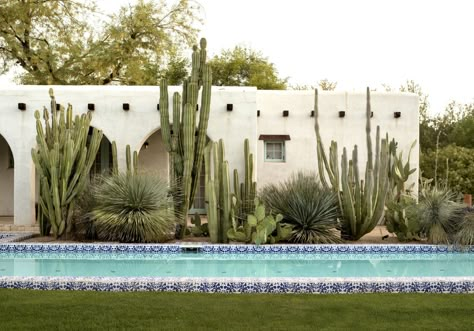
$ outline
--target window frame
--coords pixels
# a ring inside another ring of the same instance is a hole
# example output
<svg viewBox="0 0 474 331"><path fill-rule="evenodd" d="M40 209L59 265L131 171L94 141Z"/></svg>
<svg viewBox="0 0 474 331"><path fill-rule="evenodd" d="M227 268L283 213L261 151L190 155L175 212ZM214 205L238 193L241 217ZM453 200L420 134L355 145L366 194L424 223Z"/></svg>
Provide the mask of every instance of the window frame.
<svg viewBox="0 0 474 331"><path fill-rule="evenodd" d="M266 162L285 163L286 161L286 157L285 140L264 140L264 161ZM267 145L268 143L273 144L280 144L282 157L281 159L268 158L267 155Z"/></svg>

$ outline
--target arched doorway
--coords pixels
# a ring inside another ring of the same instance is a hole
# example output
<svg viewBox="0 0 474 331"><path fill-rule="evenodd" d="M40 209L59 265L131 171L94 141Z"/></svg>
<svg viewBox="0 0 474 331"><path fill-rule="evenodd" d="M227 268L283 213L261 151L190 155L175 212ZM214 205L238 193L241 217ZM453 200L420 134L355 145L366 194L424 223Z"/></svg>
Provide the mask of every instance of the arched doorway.
<svg viewBox="0 0 474 331"><path fill-rule="evenodd" d="M8 143L1 134L0 136L0 222L5 221L9 222L12 221L14 212L14 159L12 151Z"/></svg>
<svg viewBox="0 0 474 331"><path fill-rule="evenodd" d="M113 164L112 151L112 147L111 143L107 137L103 135L98 152L97 153L96 158L92 166L90 173L91 176L97 175L110 172L112 168ZM90 127L89 131L89 135L88 139L90 139L93 131L93 127Z"/></svg>
<svg viewBox="0 0 474 331"><path fill-rule="evenodd" d="M149 136L140 148L138 159L138 167L140 172L155 174L167 180L170 178L169 173L170 169L169 162L169 156L162 139L161 130L157 130ZM198 189L196 191L194 202L189 212L191 214L197 213L206 214L205 197L205 185L204 180L205 176L204 169L204 162L203 162Z"/></svg>
<svg viewBox="0 0 474 331"><path fill-rule="evenodd" d="M169 158L168 153L163 142L161 134L161 130L157 130L147 138L145 142L142 145L138 154L138 168L140 172L156 175L166 180L169 180Z"/></svg>

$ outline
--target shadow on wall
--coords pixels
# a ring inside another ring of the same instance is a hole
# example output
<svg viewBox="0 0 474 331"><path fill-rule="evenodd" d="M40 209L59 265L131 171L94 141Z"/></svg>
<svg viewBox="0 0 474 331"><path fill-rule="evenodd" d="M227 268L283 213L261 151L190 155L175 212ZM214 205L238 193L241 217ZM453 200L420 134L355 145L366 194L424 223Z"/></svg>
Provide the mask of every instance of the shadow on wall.
<svg viewBox="0 0 474 331"><path fill-rule="evenodd" d="M0 136L0 217L5 216L12 217L14 208L14 160L13 156L12 151L8 143L1 134Z"/></svg>

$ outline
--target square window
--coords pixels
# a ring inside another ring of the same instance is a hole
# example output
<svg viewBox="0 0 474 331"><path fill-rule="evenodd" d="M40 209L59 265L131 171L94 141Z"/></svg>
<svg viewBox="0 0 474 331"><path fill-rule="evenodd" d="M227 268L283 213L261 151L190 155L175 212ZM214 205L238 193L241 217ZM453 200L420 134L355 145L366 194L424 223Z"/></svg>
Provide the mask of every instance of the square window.
<svg viewBox="0 0 474 331"><path fill-rule="evenodd" d="M265 146L265 161L274 162L285 162L285 141L266 141L264 142Z"/></svg>

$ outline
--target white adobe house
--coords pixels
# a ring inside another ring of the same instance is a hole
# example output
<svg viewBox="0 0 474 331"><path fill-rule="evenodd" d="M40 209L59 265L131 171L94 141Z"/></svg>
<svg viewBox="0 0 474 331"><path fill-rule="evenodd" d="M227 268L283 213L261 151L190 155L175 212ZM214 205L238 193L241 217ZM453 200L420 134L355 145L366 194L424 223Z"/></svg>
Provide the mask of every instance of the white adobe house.
<svg viewBox="0 0 474 331"><path fill-rule="evenodd" d="M314 106L314 91L262 91L252 87L213 87L208 135L211 140L224 139L230 169L236 168L243 172L243 140L249 138L251 152L255 155L256 175L259 187L282 180L297 170L317 170L316 143L312 113ZM75 114L93 111L92 125L104 132L104 138L94 168L95 173L106 169L111 165L110 142L116 141L120 167L125 167L125 146L129 144L139 152L139 169L168 177L168 156L161 139L159 109L159 87L111 86L53 86L57 102L64 105L72 104ZM0 89L0 216L13 217L15 225L30 225L35 223L36 179L34 164L31 159L31 150L35 145L36 133L34 111L50 104L48 91L51 86L11 86ZM337 140L341 154L343 145L352 150L354 143L359 146L359 164L365 164L366 148L365 124L366 92L323 92L319 95L319 105L321 134L327 149L331 140ZM413 141L419 138L418 119L418 96L407 93L383 93L373 92L371 96L372 112L372 135L375 140L375 127L380 124L382 136L387 132L398 141L399 151L404 150L406 154ZM204 209L203 189L196 198L195 205L197 210ZM418 147L411 154L411 167L418 167L419 160ZM181 91L181 87L170 87L170 98L173 91ZM418 173L414 173L413 180L417 186Z"/></svg>

